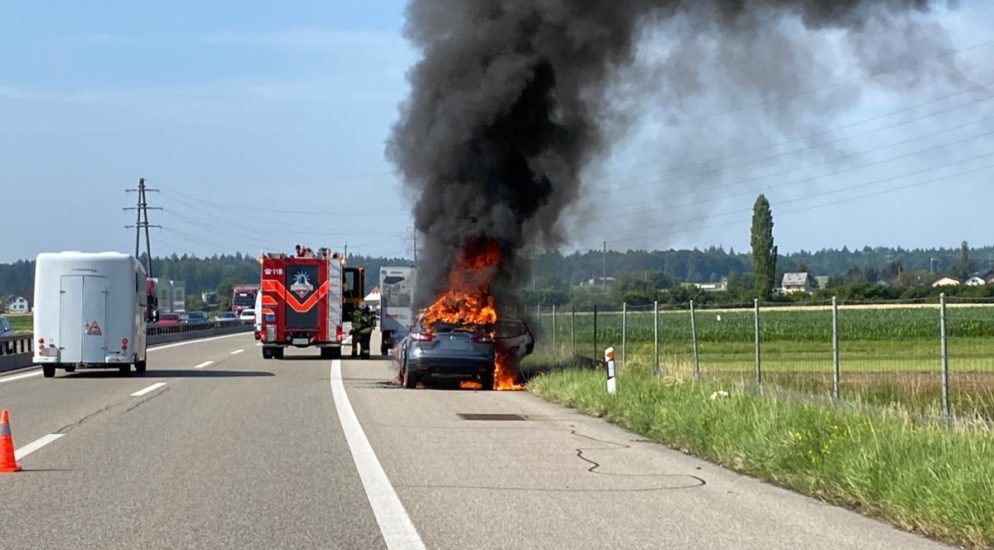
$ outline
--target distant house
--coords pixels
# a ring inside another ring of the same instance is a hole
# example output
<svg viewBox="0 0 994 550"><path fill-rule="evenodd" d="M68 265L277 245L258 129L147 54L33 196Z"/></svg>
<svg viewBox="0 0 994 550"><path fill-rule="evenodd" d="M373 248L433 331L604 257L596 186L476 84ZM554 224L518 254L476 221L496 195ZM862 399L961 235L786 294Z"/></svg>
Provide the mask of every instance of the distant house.
<svg viewBox="0 0 994 550"><path fill-rule="evenodd" d="M780 291L784 294L799 293L797 292L811 293L814 289L814 283L811 276L804 271L803 273L785 273L783 277Z"/></svg>
<svg viewBox="0 0 994 550"><path fill-rule="evenodd" d="M30 312L30 305L27 299L21 296L17 296L10 299L8 304L7 313L26 313Z"/></svg>
<svg viewBox="0 0 994 550"><path fill-rule="evenodd" d="M969 278L963 283L967 286L982 286L987 284L986 280L979 276L973 276Z"/></svg>
<svg viewBox="0 0 994 550"><path fill-rule="evenodd" d="M942 277L933 283L931 287L943 287L958 286L961 284L959 280L949 277Z"/></svg>
<svg viewBox="0 0 994 550"><path fill-rule="evenodd" d="M994 271L990 271L979 276L985 281L986 284L994 284Z"/></svg>
<svg viewBox="0 0 994 550"><path fill-rule="evenodd" d="M617 279L614 277L596 277L580 283L580 286L601 286L605 284L612 285L616 283Z"/></svg>
<svg viewBox="0 0 994 550"><path fill-rule="evenodd" d="M698 289L703 291L710 292L722 292L728 290L728 283L727 279L724 279L719 282L698 283L694 283L693 286Z"/></svg>

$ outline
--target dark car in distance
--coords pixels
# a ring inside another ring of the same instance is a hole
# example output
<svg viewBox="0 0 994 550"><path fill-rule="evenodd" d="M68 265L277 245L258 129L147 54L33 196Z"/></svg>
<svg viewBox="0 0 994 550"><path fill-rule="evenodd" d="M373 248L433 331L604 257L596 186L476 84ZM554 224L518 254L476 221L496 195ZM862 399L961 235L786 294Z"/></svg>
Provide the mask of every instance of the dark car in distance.
<svg viewBox="0 0 994 550"><path fill-rule="evenodd" d="M478 380L484 390L492 390L494 386L494 362L497 349L514 354L519 359L532 352L534 340L526 324L519 320L500 320L493 327L473 326L454 326L437 323L426 329L419 320L414 325L400 344L399 356L401 381L406 388L415 388L420 380Z"/></svg>
<svg viewBox="0 0 994 550"><path fill-rule="evenodd" d="M209 322L209 316L207 312L203 311L196 311L192 312L188 312L185 317L184 322L186 324L201 324Z"/></svg>

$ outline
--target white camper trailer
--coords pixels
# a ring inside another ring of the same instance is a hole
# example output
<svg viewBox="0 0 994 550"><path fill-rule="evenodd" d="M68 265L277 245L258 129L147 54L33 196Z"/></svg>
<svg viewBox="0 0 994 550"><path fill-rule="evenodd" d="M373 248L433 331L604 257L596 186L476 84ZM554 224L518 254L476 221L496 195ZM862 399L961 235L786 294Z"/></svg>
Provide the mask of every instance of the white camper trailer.
<svg viewBox="0 0 994 550"><path fill-rule="evenodd" d="M117 368L123 373L129 373L132 364L138 372L146 371L146 273L140 262L130 255L111 252L96 253L63 252L39 254L36 261L34 329L35 346L34 361L42 365L44 377L53 377L58 367L72 373L76 368Z"/></svg>

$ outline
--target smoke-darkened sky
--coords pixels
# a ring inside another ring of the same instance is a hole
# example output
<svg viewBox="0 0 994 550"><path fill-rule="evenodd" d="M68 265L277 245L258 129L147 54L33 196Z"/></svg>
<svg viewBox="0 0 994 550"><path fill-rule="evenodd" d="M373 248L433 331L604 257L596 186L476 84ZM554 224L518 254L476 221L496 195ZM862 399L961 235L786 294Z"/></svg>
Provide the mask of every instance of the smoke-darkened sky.
<svg viewBox="0 0 994 550"><path fill-rule="evenodd" d="M153 199L168 209L151 217L166 228L153 235L155 252L210 254L238 250L253 254L266 247L290 250L297 241L375 254L410 256L410 202L383 151L400 104L409 94L405 73L420 55L402 36L404 2L303 2L292 9L251 1L205 6L190 1L181 8L112 4L63 6L55 15L31 2L8 2L0 10L0 182L5 208L0 261L10 261L53 249L130 250L124 189L143 176L164 192ZM837 30L816 34L797 52L808 88L782 93L799 21L785 21L776 33L757 33L738 50L722 50L705 20L672 22L638 38L634 63L609 93L609 108L600 114L608 144L581 175L583 188L559 227L565 246L626 248L639 247L748 246L748 207L761 190L772 200L780 250L872 245L926 246L991 243L983 221L992 196L991 172L965 173L988 163L978 157L991 151L991 107L981 86L994 80L991 68L994 9L988 2L964 1L955 13L940 9L932 21L945 29L964 80L959 83L931 72L886 71L887 65L915 62L902 43L856 44L870 65L861 67ZM770 81L769 89L733 85L744 73ZM940 86L921 86L914 75L943 81ZM807 116L810 104L831 115ZM898 36L877 20L879 35Z"/></svg>
<svg viewBox="0 0 994 550"><path fill-rule="evenodd" d="M637 0L609 3L509 0L481 3L446 0L412 0L404 33L424 55L408 74L412 90L387 149L416 198L415 225L425 236L423 285L441 285L456 253L482 240L498 243L505 251L501 283L515 280L516 269L534 248L575 244L578 240L566 228L579 225L583 237L609 239L619 228L603 226L612 215L650 246L667 245L668 235L653 234L651 228L707 226L713 213L708 202L723 189L761 188L768 166L734 165L726 159L742 153L787 155L795 167L820 167L838 174L871 159L838 138L845 136L833 127L839 115L856 107L866 94L881 91L913 98L941 97L967 90L966 100L990 99L992 90L973 78L968 64L956 57L952 37L934 12L942 3L918 0L822 2L818 0L724 1ZM650 205L615 193L609 207L588 197L612 188L584 178L586 169L602 167L612 147L653 117L664 118L664 139L655 139L652 161L672 171L668 176L644 183L639 190L652 196ZM962 148L948 142L942 160L977 169L994 168L994 155L957 158ZM798 185L801 193L820 194L817 179L798 183L788 171L767 186ZM572 210L603 218L595 229L569 219ZM965 139L978 140L994 134L990 125L976 124ZM423 288L430 296L441 288Z"/></svg>

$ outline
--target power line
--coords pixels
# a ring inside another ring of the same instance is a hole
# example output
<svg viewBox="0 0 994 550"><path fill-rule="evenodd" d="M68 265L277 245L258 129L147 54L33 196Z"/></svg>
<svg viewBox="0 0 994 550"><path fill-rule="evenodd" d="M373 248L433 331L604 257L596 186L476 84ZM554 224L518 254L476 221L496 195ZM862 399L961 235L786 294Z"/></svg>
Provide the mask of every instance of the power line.
<svg viewBox="0 0 994 550"><path fill-rule="evenodd" d="M899 160L916 157L942 149L957 145L961 145L982 137L994 135L994 129L954 141L928 147L882 159L878 159L858 165L845 168L826 174L810 176L783 183L764 186L766 190L783 188L853 172ZM733 187L791 173L798 170L808 169L823 165L831 164L852 158L863 156L868 153L882 150L914 141L921 138L911 138L901 142L846 155L841 157L798 168L793 168L716 186L709 186L697 188L702 190ZM994 116L938 132L924 137L930 137L983 122L994 120ZM670 208L677 208L705 204L712 201L705 199L701 199L693 202L666 204ZM611 211L609 208L600 211L614 215L627 215L641 212L642 210ZM686 196L678 194L661 198L644 200L642 204L668 200L673 197ZM725 196L740 196L745 193L752 193L751 189L739 193Z"/></svg>
<svg viewBox="0 0 994 550"><path fill-rule="evenodd" d="M994 94L965 103L918 117L910 118L890 125L853 134L822 143L809 145L795 150L764 157L748 159L734 164L712 164L719 162L754 153L776 148L780 145L802 141L838 130L840 127L782 143L763 147L725 157L719 157L675 167L655 173L654 177L660 175L694 169L703 169L716 173L721 171L779 159L806 151L815 150L831 145L883 131L888 130L984 102L994 99ZM612 180L595 186L587 186L587 190L594 192L588 194L608 194L645 187L651 187L683 180L699 176L695 172L621 187L612 187L613 183L640 179L646 176L633 176L629 178ZM981 86L985 88L992 86L994 82ZM879 117L874 117L871 121Z"/></svg>
<svg viewBox="0 0 994 550"><path fill-rule="evenodd" d="M710 216L671 221L661 225L644 225L635 230L589 233L585 238L591 239L608 236L613 238L625 235L646 235L650 230L678 225L688 226L685 230L650 234L656 237L663 237L696 232L705 229L719 228L740 225L740 221L710 225L694 225L708 218L750 213L752 209L743 209ZM781 212L777 215L786 215L808 211L880 195L948 180L994 168L994 164L991 164L923 181L885 189L855 196L828 203L804 207L791 211ZM777 204L785 204L804 201L819 197L826 196L921 174L939 169L963 164L985 158L994 157L994 152L953 163L880 179L802 198L782 201ZM588 248L594 248L591 242Z"/></svg>

